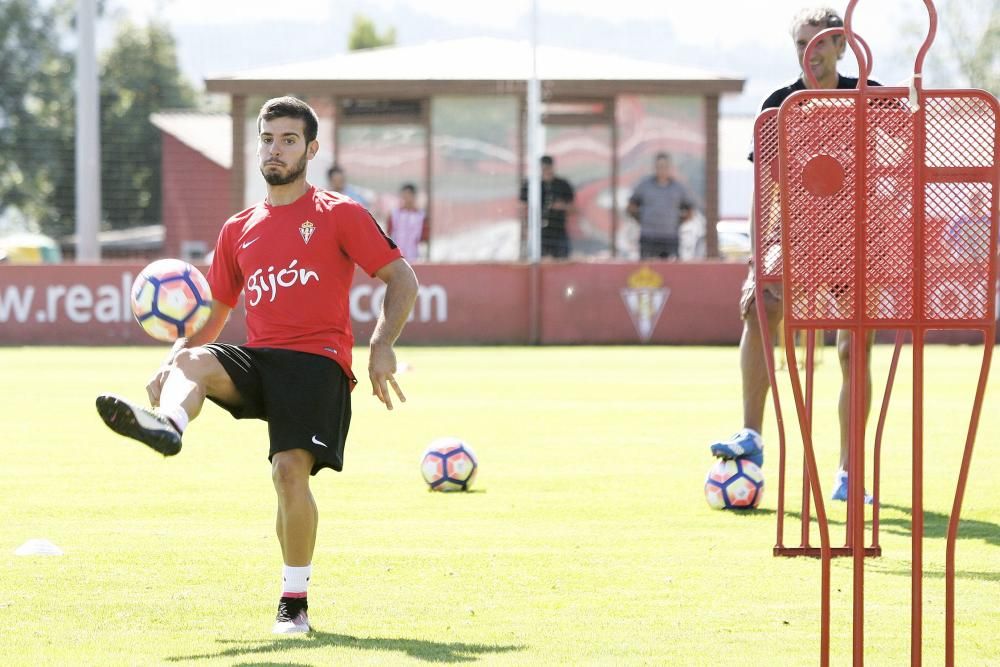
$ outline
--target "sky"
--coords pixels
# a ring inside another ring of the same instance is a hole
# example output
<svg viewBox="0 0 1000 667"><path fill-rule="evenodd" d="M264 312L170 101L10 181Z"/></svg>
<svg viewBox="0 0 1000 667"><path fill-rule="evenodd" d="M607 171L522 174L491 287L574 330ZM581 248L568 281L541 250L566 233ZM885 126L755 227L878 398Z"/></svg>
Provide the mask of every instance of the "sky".
<svg viewBox="0 0 1000 667"><path fill-rule="evenodd" d="M703 42L757 40L767 41L775 34L785 34L790 17L799 9L810 4L809 0L704 0L700 2L682 3L676 0L656 3L649 0L538 0L538 11L543 14L580 15L614 23L633 19L664 22L683 27L685 38ZM290 4L298 15L307 15L316 21L327 20L337 14L352 14L356 12L372 15L375 11L391 13L402 8L410 8L450 23L488 29L515 29L532 8L531 0L505 0L501 2L471 2L467 0L366 0L362 2L347 0L297 0ZM152 12L163 13L171 24L266 21L289 13L276 11L274 2L255 0L116 0L113 5L126 8L140 16L150 16ZM873 36L891 36L892 16L915 7L922 10L921 0L859 0L856 10L859 32L862 25ZM847 4L827 1L828 5L843 9Z"/></svg>
<svg viewBox="0 0 1000 667"><path fill-rule="evenodd" d="M115 22L123 17L141 23L156 15L166 21L176 36L182 72L200 88L205 77L276 64L316 59L344 51L352 16L359 13L374 20L378 30L395 27L398 45L411 45L433 40L485 35L526 40L530 37L531 0L472 1L466 0L297 0L284 5L268 0L108 0L108 19L103 23L103 41L108 42ZM812 0L702 0L694 2L635 0L538 0L540 42L558 47L594 49L638 59L684 65L749 80L743 97L723 101L723 113L751 113L771 89L791 82L798 74L788 28L792 16ZM875 54L875 73L884 83L897 84L907 78L917 44L927 28L926 12L921 0L858 0L854 28L867 39ZM825 1L832 6L846 10L846 2ZM848 61L843 71L857 70Z"/></svg>

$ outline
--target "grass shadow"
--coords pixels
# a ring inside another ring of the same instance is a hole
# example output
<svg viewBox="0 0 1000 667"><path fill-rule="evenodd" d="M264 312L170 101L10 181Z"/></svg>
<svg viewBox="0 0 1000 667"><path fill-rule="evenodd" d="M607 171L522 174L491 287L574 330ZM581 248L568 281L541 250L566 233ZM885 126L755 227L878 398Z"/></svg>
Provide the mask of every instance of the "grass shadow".
<svg viewBox="0 0 1000 667"><path fill-rule="evenodd" d="M846 526L846 520L841 518L838 516L832 517L829 508L827 511L827 523L831 526ZM794 519L800 523L803 515L800 511L785 511L786 520L789 518ZM816 520L815 507L811 509L810 520L815 526Z"/></svg>
<svg viewBox="0 0 1000 667"><path fill-rule="evenodd" d="M972 519L960 519L957 536L959 540L982 539L987 545L1000 546L1000 524ZM904 535L910 535L912 515L912 507L882 503L882 510L891 510L902 514L906 517L887 517L880 515L880 525L889 529L895 534ZM933 538L943 539L947 537L949 514L924 510L924 537Z"/></svg>
<svg viewBox="0 0 1000 667"><path fill-rule="evenodd" d="M734 516L755 517L775 515L776 513L775 509L763 508L752 508L748 509L742 509L724 510L730 515Z"/></svg>
<svg viewBox="0 0 1000 667"><path fill-rule="evenodd" d="M899 576L910 578L912 574L910 568L897 562L891 565L876 559L866 565L866 572ZM981 571L956 569L955 574L956 578L977 581L1000 581L1000 571ZM925 563L922 579L930 579L941 580L945 579L945 571L943 566L929 565Z"/></svg>
<svg viewBox="0 0 1000 667"><path fill-rule="evenodd" d="M895 535L910 536L912 516L912 507L881 502L879 518L880 530L884 529ZM960 519L958 534L959 540L982 539L987 545L1000 546L1000 524L974 519ZM924 510L924 537L934 539L945 539L947 535L949 516L944 513ZM828 523L832 526L845 526L845 520L839 517L831 517L828 510ZM801 512L786 511L786 516L801 521ZM866 521L871 522L870 508L868 509ZM815 523L815 512L810 518ZM894 516L890 513L898 513L904 516Z"/></svg>
<svg viewBox="0 0 1000 667"><path fill-rule="evenodd" d="M524 650L525 646L511 645L470 644L458 642L438 642L405 638L361 637L313 630L306 635L291 637L277 637L264 640L217 640L219 644L226 645L217 652L165 658L170 662L182 662L231 658L282 653L289 650L306 648L312 650L321 650L325 648L338 648L386 652L398 652L422 661L444 663L473 662L488 654L506 653ZM322 663L330 664L329 656L325 656Z"/></svg>
<svg viewBox="0 0 1000 667"><path fill-rule="evenodd" d="M881 503L880 508L879 528L892 535L909 537L911 533L912 507L886 503ZM1000 524L974 519L959 519L958 541L966 541L978 539L991 546L1000 546ZM949 516L944 513L924 510L924 534L926 538L944 540L947 536ZM966 579L993 581L1000 581L1000 571L956 570L956 577ZM884 567L877 565L877 558L869 568L875 572L905 576L910 576L909 567ZM942 579L946 576L943 567L928 569L925 563L924 578ZM801 520L801 512L786 512L786 516ZM828 523L832 526L845 524L842 520L829 519ZM867 521L872 520L869 514ZM815 522L815 514L811 519Z"/></svg>
<svg viewBox="0 0 1000 667"><path fill-rule="evenodd" d="M439 491L428 488L428 493L436 494L444 496L452 496L459 497L472 494L483 494L487 493L488 489L482 488L472 488L456 491Z"/></svg>

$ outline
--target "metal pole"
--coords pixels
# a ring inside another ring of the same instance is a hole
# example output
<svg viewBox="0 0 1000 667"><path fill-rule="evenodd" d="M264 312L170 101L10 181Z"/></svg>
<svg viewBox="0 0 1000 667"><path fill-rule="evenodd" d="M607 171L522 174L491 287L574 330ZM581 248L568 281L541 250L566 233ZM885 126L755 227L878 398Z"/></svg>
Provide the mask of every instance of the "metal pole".
<svg viewBox="0 0 1000 667"><path fill-rule="evenodd" d="M541 342L541 267L540 263L541 251L541 187L540 160L542 153L541 130L541 98L537 67L538 21L538 0L532 0L530 49L531 53L531 73L527 88L526 128L527 138L527 173L528 193L527 260L530 264L529 293L529 343L537 345Z"/></svg>
<svg viewBox="0 0 1000 667"><path fill-rule="evenodd" d="M99 230L101 213L100 140L99 93L95 32L96 0L77 0L77 29L78 41L76 59L75 188L76 232L76 262L99 262L101 254L97 236Z"/></svg>
<svg viewBox="0 0 1000 667"><path fill-rule="evenodd" d="M528 219L527 260L533 263L539 262L541 254L541 202L540 159L542 155L541 136L541 98L537 67L538 17L538 0L532 0L532 7L530 49L531 53L531 74L527 88L527 143Z"/></svg>

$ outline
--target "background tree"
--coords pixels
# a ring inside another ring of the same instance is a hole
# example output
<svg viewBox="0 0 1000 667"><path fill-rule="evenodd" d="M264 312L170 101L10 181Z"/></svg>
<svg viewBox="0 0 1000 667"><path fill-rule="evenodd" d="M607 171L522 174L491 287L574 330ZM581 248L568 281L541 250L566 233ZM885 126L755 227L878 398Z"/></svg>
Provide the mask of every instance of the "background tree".
<svg viewBox="0 0 1000 667"><path fill-rule="evenodd" d="M924 83L929 87L963 87L970 86L987 90L1000 96L1000 0L941 0L937 3L938 29L934 44L928 55L926 67L932 78ZM913 16L902 23L906 37L896 56L911 65L916 52L926 35L926 20L923 8L917 7Z"/></svg>
<svg viewBox="0 0 1000 667"><path fill-rule="evenodd" d="M359 14L354 14L352 26L348 42L348 49L353 51L392 45L396 44L396 33L395 28L389 28L382 34L378 35L374 22L366 16Z"/></svg>
<svg viewBox="0 0 1000 667"><path fill-rule="evenodd" d="M957 56L959 68L972 85L989 91L996 95L1000 95L1000 0L980 0L972 2L951 0L947 8L946 19L946 31Z"/></svg>
<svg viewBox="0 0 1000 667"><path fill-rule="evenodd" d="M33 0L3 0L0 4L0 216L25 218L28 229L58 236L73 231L74 190L73 185L74 169L73 58L60 47L60 36L68 30L71 17L64 4L47 5Z"/></svg>
<svg viewBox="0 0 1000 667"><path fill-rule="evenodd" d="M113 229L161 223L162 200L161 181L161 134L149 121L151 114L162 110L193 108L196 104L196 92L181 76L177 62L175 41L165 24L154 22L144 27L126 22L121 24L114 43L102 59L101 77L102 193L104 217Z"/></svg>

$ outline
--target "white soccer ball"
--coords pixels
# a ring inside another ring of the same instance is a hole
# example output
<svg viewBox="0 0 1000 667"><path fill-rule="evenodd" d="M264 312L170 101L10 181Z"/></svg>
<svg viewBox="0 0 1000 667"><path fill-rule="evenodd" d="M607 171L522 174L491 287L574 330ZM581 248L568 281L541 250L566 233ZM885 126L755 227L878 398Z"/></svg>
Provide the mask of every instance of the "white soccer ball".
<svg viewBox="0 0 1000 667"><path fill-rule="evenodd" d="M759 467L751 461L744 459L725 460L721 459L709 469L704 488L707 502L714 509L745 510L757 508L762 498L764 485L764 476Z"/></svg>
<svg viewBox="0 0 1000 667"><path fill-rule="evenodd" d="M478 470L478 459L469 445L460 439L452 437L445 437L434 440L425 451L422 458L421 467L422 476L432 491L468 491L474 481Z"/></svg>
<svg viewBox="0 0 1000 667"><path fill-rule="evenodd" d="M196 267L179 259L162 259L152 262L142 270L134 281L131 291L132 311L138 322L149 335L160 341L172 342L181 337L190 337L204 326L210 316L212 299L210 289L206 279Z"/></svg>

